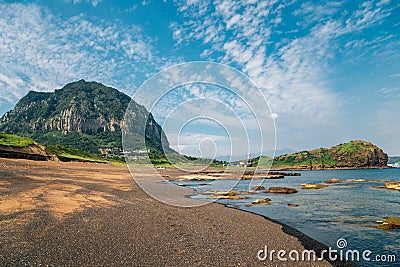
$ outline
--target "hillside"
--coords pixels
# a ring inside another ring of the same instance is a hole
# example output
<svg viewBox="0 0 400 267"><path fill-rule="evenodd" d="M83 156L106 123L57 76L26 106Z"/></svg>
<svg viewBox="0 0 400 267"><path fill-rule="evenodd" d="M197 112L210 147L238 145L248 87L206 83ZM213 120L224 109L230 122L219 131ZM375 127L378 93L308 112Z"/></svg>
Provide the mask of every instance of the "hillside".
<svg viewBox="0 0 400 267"><path fill-rule="evenodd" d="M17 158L37 160L45 160L56 159L56 156L53 154L48 152L45 147L35 142L31 138L22 137L6 133L0 133L0 157L13 158Z"/></svg>
<svg viewBox="0 0 400 267"><path fill-rule="evenodd" d="M74 147L92 153L99 153L99 149L106 151L110 148L120 152L122 148L121 131L125 112L131 100L130 97L114 88L108 87L96 82L88 82L81 80L69 84L53 92L39 92L31 91L17 103L14 109L6 113L0 120L0 131L8 131L20 135L32 138L42 144L49 145L64 145ZM131 136L132 140L137 140L137 146L133 145L132 149L143 149L141 140L146 139L147 148L157 153L162 153L162 140L167 140L161 127L153 118L143 106L133 102L130 109L135 113L133 118L129 122L130 129L134 129ZM168 141L164 141L164 147L169 148Z"/></svg>
<svg viewBox="0 0 400 267"><path fill-rule="evenodd" d="M272 167L274 169L329 169L352 168L382 168L387 167L388 158L387 154L383 152L383 150L369 142L357 140L334 146L328 149L326 147L308 151L303 151L296 153L279 156L274 159ZM268 162L268 158L263 157L259 160L262 167L261 161Z"/></svg>

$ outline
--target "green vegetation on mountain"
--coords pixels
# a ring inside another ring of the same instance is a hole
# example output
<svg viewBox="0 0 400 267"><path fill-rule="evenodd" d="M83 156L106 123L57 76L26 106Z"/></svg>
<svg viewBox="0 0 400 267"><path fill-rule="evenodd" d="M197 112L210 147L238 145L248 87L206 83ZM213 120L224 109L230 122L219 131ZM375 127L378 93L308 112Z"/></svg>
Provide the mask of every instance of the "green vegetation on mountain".
<svg viewBox="0 0 400 267"><path fill-rule="evenodd" d="M272 165L272 169L323 169L346 168L364 168L387 167L388 156L378 147L369 142L359 140L355 140L329 148L323 148L307 151L303 151L296 153L279 156L274 158ZM262 157L254 160L254 164L260 163L259 166L270 164L272 159L267 157Z"/></svg>
<svg viewBox="0 0 400 267"><path fill-rule="evenodd" d="M0 145L11 146L15 147L19 147L23 148L28 146L34 143L34 142L32 139L15 135L8 133L6 133L0 132Z"/></svg>
<svg viewBox="0 0 400 267"><path fill-rule="evenodd" d="M6 131L32 138L42 144L55 146L60 145L71 147L90 153L99 153L99 148L117 148L120 152L122 149L122 130L125 126L130 129L129 134L132 141L130 149L135 150L147 149L156 154L163 154L163 148L169 153L173 152L161 127L144 107L132 101L130 97L114 88L108 87L96 82L88 82L82 80L68 84L53 92L39 92L31 91L17 103L14 109L6 113L0 120L0 131ZM130 104L130 110L133 114L128 123L124 124L124 114ZM146 147L144 147L144 140L146 140Z"/></svg>

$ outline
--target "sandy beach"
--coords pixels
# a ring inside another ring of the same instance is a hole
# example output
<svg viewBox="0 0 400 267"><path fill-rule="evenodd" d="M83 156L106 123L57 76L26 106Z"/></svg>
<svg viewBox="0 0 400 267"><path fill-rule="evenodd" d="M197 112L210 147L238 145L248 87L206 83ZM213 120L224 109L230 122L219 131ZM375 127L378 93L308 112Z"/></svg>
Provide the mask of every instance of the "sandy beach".
<svg viewBox="0 0 400 267"><path fill-rule="evenodd" d="M256 253L267 245L272 249L298 250L317 248L319 244L294 230L256 215L230 208L214 203L194 208L182 208L164 204L148 196L135 183L127 167L102 164L70 162L38 161L10 159L0 159L0 266L30 265L79 266L85 265L164 266L332 266L327 262L301 262L259 261Z"/></svg>

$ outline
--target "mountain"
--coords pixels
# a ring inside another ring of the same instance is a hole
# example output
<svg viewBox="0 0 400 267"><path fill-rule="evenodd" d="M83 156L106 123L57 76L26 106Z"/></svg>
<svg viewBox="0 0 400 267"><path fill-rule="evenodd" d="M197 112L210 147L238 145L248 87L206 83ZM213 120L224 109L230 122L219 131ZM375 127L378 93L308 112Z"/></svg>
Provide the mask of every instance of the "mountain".
<svg viewBox="0 0 400 267"><path fill-rule="evenodd" d="M279 156L274 158L272 168L275 169L329 169L352 168L387 168L388 158L387 154L383 152L383 150L369 142L360 140L356 140L341 144L328 148L323 148L307 151L303 151L296 153ZM267 158L263 158L264 162L265 162ZM257 159L261 162L263 160Z"/></svg>
<svg viewBox="0 0 400 267"><path fill-rule="evenodd" d="M115 89L96 82L88 82L82 80L68 84L53 92L41 92L31 91L17 103L14 109L4 114L0 121L0 131L7 131L20 135L30 137L43 144L50 145L60 144L78 148L91 153L99 153L99 149L112 148L118 150L122 149L121 130L124 124L124 115L131 100L129 96ZM130 105L130 111L134 113L128 124L129 129L134 129L130 132L132 140L137 140L133 145L132 149L144 149L142 144L145 137L147 148L161 154L163 145L168 151L169 147L167 139L161 127L144 107L132 101Z"/></svg>

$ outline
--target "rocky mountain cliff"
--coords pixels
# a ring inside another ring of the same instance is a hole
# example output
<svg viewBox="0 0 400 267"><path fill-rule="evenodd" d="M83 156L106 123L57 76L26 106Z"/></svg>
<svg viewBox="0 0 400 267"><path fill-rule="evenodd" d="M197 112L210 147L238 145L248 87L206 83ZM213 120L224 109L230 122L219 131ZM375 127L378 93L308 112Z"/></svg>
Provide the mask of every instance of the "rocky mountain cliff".
<svg viewBox="0 0 400 267"><path fill-rule="evenodd" d="M328 148L321 148L309 151L304 151L296 153L279 156L274 159L272 169L329 169L352 168L383 168L387 167L388 155L381 149L372 143L360 140L356 140L341 144Z"/></svg>
<svg viewBox="0 0 400 267"><path fill-rule="evenodd" d="M98 153L100 148L122 148L121 133L124 115L130 101L130 97L114 88L108 87L96 82L88 82L81 80L69 84L53 92L39 92L31 91L17 103L14 109L6 113L0 120L0 131L8 131L21 135L31 137L43 144L61 144L70 146L94 153ZM131 149L143 149L141 139L146 138L147 147L156 152L162 152L162 142L164 142L164 147L169 148L169 144L161 127L143 106L132 102L130 109L134 114L128 125L133 130L132 137L137 140L137 146Z"/></svg>

